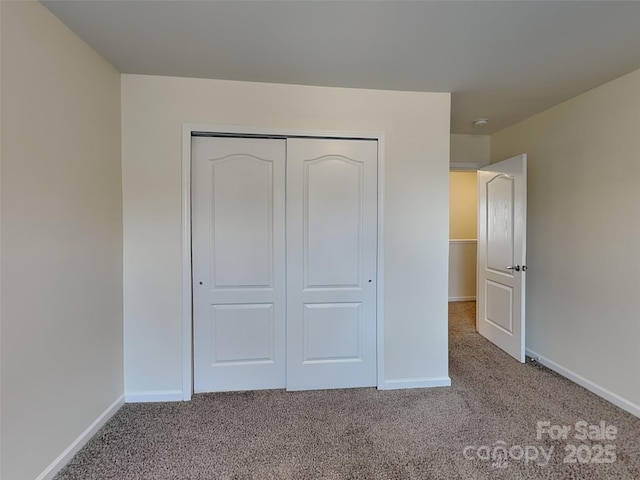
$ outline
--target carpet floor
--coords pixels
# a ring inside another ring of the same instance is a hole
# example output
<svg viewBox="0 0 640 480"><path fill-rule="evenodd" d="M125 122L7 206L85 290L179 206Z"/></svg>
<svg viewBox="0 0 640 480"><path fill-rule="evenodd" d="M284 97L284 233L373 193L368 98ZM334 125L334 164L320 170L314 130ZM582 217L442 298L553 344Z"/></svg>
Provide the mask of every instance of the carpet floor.
<svg viewBox="0 0 640 480"><path fill-rule="evenodd" d="M535 363L519 364L474 331L475 302L450 303L450 372L452 387L444 388L380 391L373 388L288 393L280 390L196 395L190 403L126 404L87 444L55 478L59 480L97 479L194 480L227 479L378 479L382 480L411 479L640 479L640 420ZM563 426L571 428L562 439Z"/></svg>

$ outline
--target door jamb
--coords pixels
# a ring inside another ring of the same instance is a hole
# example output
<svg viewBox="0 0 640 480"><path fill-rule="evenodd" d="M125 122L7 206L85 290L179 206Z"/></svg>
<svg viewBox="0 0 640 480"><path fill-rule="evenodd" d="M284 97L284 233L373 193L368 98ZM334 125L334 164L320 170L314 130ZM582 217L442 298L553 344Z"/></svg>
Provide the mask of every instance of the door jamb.
<svg viewBox="0 0 640 480"><path fill-rule="evenodd" d="M190 401L193 393L193 327L192 282L191 221L191 138L193 133L206 133L224 135L242 135L266 137L292 137L377 140L378 153L377 166L378 170L377 189L377 260L376 283L376 310L377 388L382 388L384 384L384 237L384 169L385 133L372 133L313 130L302 130L203 124L184 123L182 131L182 334L182 353L183 365L182 400Z"/></svg>

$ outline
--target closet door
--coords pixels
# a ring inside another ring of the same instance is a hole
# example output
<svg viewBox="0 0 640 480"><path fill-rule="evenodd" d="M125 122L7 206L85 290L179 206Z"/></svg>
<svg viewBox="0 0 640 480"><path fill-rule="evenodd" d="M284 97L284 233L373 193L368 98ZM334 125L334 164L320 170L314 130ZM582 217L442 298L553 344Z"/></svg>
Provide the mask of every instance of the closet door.
<svg viewBox="0 0 640 480"><path fill-rule="evenodd" d="M285 168L286 140L246 138L194 137L192 141L192 240L194 336L194 391L199 392L279 388L285 387Z"/></svg>
<svg viewBox="0 0 640 480"><path fill-rule="evenodd" d="M287 390L294 390L376 386L376 283L377 239L377 142L364 140L287 139Z"/></svg>

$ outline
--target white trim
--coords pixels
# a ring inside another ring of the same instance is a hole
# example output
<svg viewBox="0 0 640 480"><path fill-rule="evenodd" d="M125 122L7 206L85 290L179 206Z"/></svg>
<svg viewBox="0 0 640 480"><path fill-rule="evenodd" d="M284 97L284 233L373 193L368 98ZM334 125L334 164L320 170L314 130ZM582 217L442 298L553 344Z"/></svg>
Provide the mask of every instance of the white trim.
<svg viewBox="0 0 640 480"><path fill-rule="evenodd" d="M183 316L182 338L183 359L182 400L187 401L191 399L193 391L193 363L192 302L192 294L191 223L191 140L192 126L185 124L183 128L182 153L182 264L183 270L182 274Z"/></svg>
<svg viewBox="0 0 640 480"><path fill-rule="evenodd" d="M385 137L384 133L313 130L304 130L201 124L184 123L182 135L182 258L183 329L183 377L181 397L174 400L190 400L193 392L193 353L192 306L191 209L191 140L192 132L202 132L224 134L295 137L341 138L352 139L369 139L378 141L378 244L376 289L377 299L376 327L377 337L377 384L379 389L384 389L384 220L384 169ZM133 394L136 398L161 392L150 392L148 393ZM127 395L127 401L134 401L129 399L131 395Z"/></svg>
<svg viewBox="0 0 640 480"><path fill-rule="evenodd" d="M451 302L458 302L471 301L475 301L477 297L475 295L473 296L463 296L453 297L449 297L448 301Z"/></svg>
<svg viewBox="0 0 640 480"><path fill-rule="evenodd" d="M183 401L184 399L183 391L179 390L172 390L168 391L157 391L139 392L125 393L125 403L141 403L164 402L172 402Z"/></svg>
<svg viewBox="0 0 640 480"><path fill-rule="evenodd" d="M526 348L526 355L537 361L537 362L563 376L613 404L637 417L640 417L640 406L608 390L578 374L535 352Z"/></svg>
<svg viewBox="0 0 640 480"><path fill-rule="evenodd" d="M378 389L383 390L406 389L419 388L447 387L451 386L451 379L447 376L442 377L409 378L407 378L388 380L385 381L382 387L378 386Z"/></svg>
<svg viewBox="0 0 640 480"><path fill-rule="evenodd" d="M35 480L52 480L55 476L71 459L91 438L120 408L124 403L124 395L121 395L86 428L37 478Z"/></svg>
<svg viewBox="0 0 640 480"><path fill-rule="evenodd" d="M477 170L483 167L485 165L481 165L477 163L469 162L450 162L450 170L470 170L472 171Z"/></svg>
<svg viewBox="0 0 640 480"><path fill-rule="evenodd" d="M385 151L385 136L382 134L377 137L378 143L378 228L377 248L378 250L377 261L377 279L376 292L377 302L376 311L377 319L376 324L377 346L377 385L380 390L384 383L385 379L384 370L384 297L384 250L384 221L385 161L384 155Z"/></svg>
<svg viewBox="0 0 640 480"><path fill-rule="evenodd" d="M383 133L377 132L334 131L335 130L312 130L271 128L231 125L225 125L190 123L183 123L183 132L188 131L189 137L191 136L191 132L222 134L267 136L298 137L334 138L345 139L366 139L377 140L385 136Z"/></svg>
<svg viewBox="0 0 640 480"><path fill-rule="evenodd" d="M450 239L449 242L451 244L477 244L477 239Z"/></svg>

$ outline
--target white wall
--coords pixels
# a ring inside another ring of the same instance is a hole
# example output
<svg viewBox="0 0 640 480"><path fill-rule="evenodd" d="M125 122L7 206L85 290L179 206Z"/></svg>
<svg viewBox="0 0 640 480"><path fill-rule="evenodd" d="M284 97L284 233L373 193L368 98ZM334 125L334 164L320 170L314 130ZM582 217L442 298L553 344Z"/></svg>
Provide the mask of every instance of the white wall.
<svg viewBox="0 0 640 480"><path fill-rule="evenodd" d="M638 269L640 264L640 122L640 70L608 83L493 135L491 139L492 162L524 152L528 154L528 246L526 347L552 366L640 416L640 372L638 360L640 349L640 316L637 301L640 296Z"/></svg>
<svg viewBox="0 0 640 480"><path fill-rule="evenodd" d="M8 480L34 480L123 394L122 307L122 243L120 141L120 74L71 32L38 2L0 2L2 55L1 62L2 133L1 224L1 416L2 478Z"/></svg>
<svg viewBox="0 0 640 480"><path fill-rule="evenodd" d="M450 176L450 226L449 231L450 239L476 239L477 235L477 171L451 171Z"/></svg>
<svg viewBox="0 0 640 480"><path fill-rule="evenodd" d="M450 242L449 267L449 301L470 301L476 299L476 285L477 245L477 241L473 239L458 240L452 239Z"/></svg>
<svg viewBox="0 0 640 480"><path fill-rule="evenodd" d="M282 85L131 75L122 75L124 228L125 382L127 395L138 398L173 398L182 391L181 188L181 135L183 122L297 129L312 129L386 133L385 240L385 380L419 381L447 378L447 295L449 120L450 97L449 93L415 93Z"/></svg>
<svg viewBox="0 0 640 480"><path fill-rule="evenodd" d="M450 139L450 162L453 164L469 164L474 167L479 168L488 165L490 161L490 146L491 136L485 135L451 134Z"/></svg>

